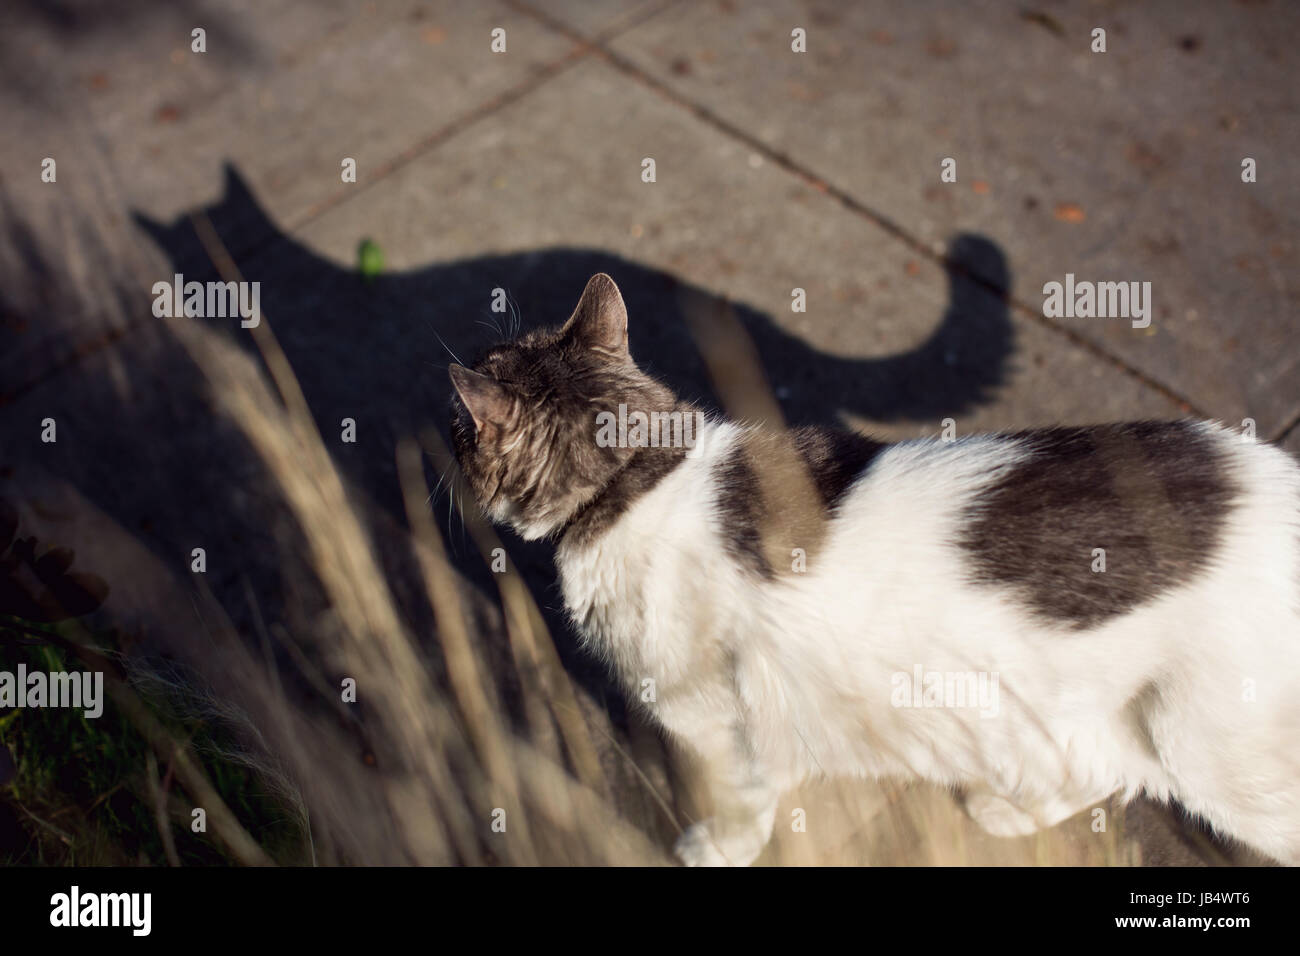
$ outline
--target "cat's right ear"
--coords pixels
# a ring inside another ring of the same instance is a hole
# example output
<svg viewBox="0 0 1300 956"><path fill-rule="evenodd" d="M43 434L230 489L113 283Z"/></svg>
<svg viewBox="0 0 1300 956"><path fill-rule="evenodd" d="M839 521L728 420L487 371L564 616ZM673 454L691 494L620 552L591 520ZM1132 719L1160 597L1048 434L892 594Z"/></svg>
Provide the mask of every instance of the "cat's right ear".
<svg viewBox="0 0 1300 956"><path fill-rule="evenodd" d="M564 335L581 343L584 347L598 352L616 361L630 362L627 327L628 317L621 294L613 279L603 273L598 273L590 279L572 315L561 331Z"/></svg>
<svg viewBox="0 0 1300 956"><path fill-rule="evenodd" d="M508 421L513 405L513 401L507 389L493 378L471 370L459 364L452 364L449 368L450 377L458 395L473 419L478 434L491 436L501 429Z"/></svg>

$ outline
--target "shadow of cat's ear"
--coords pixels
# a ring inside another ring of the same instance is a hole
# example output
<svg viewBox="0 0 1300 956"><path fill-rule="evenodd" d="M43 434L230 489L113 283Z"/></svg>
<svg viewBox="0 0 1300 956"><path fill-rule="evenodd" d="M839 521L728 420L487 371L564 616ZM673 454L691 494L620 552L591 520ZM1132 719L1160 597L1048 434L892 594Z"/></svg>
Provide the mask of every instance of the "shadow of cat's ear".
<svg viewBox="0 0 1300 956"><path fill-rule="evenodd" d="M171 234L171 227L158 222L139 212L132 212L131 217L135 224L161 249L165 251L170 251L169 239Z"/></svg>
<svg viewBox="0 0 1300 956"><path fill-rule="evenodd" d="M247 182L230 162L223 163L223 181L222 194L216 203L198 210L207 216L220 233L232 232L236 229L255 235L273 235L277 232L257 201ZM177 245L184 243L188 217L183 215L171 224L160 223L137 211L132 213L132 219L160 248L169 253L177 253Z"/></svg>
<svg viewBox="0 0 1300 956"><path fill-rule="evenodd" d="M598 273L589 280L573 313L562 329L562 334L590 349L618 360L630 361L628 341L628 317L622 295L613 279L605 273Z"/></svg>
<svg viewBox="0 0 1300 956"><path fill-rule="evenodd" d="M234 165L228 161L223 163L223 192L221 204L228 207L261 209L252 191L245 180L238 172Z"/></svg>

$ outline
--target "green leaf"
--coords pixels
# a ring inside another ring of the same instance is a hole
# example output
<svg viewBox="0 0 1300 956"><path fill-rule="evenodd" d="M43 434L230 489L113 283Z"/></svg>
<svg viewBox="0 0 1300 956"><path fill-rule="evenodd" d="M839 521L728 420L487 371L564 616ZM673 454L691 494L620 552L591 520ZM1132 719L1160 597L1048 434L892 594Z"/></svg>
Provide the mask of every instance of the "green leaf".
<svg viewBox="0 0 1300 956"><path fill-rule="evenodd" d="M382 273L384 266L384 259L382 250L372 239L364 238L358 246L358 268L363 278L367 283L371 282Z"/></svg>

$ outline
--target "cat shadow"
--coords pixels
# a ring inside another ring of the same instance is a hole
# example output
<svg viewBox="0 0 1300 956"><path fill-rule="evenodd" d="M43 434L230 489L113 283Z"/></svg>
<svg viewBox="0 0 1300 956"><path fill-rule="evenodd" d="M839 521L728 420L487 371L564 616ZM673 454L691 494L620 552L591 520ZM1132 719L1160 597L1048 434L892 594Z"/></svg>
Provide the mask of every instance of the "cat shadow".
<svg viewBox="0 0 1300 956"><path fill-rule="evenodd" d="M631 350L638 363L685 396L715 410L719 403L682 311L682 279L602 250L562 247L461 259L377 276L372 281L321 257L275 227L236 171L227 165L223 198L203 212L233 256L245 281L260 282L261 306L301 385L316 422L348 480L393 516L404 514L394 470L394 443L433 425L446 437L450 387L445 368L453 358L467 362L507 333L566 320L589 276L605 271L617 282L629 309ZM731 303L733 313L752 342L787 422L797 424L836 424L846 415L882 422L914 421L934 424L989 401L1006 376L1014 338L1004 293L1011 283L1005 258L994 241L965 234L953 240L946 256L949 303L925 341L907 352L880 358L830 354L796 335L762 311L744 303ZM137 215L136 220L188 282L219 279L190 216L163 225ZM504 531L509 550L555 634L568 633L557 593L549 543L527 543ZM466 543L447 495L432 503L458 569L486 595L497 594L489 570ZM607 690L604 670L575 652L572 640L559 640L566 666L591 690ZM232 319L203 321L227 324L235 340L252 353L251 337ZM344 417L356 421L357 444L337 443ZM508 295L509 312L492 311L496 289ZM601 694L621 710L620 694Z"/></svg>

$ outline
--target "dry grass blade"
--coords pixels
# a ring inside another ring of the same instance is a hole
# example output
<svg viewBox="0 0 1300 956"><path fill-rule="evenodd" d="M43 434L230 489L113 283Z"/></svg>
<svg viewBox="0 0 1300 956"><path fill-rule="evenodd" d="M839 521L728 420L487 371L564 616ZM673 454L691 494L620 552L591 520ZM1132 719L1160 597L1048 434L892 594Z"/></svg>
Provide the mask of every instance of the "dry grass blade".
<svg viewBox="0 0 1300 956"><path fill-rule="evenodd" d="M608 794L608 786L570 678L564 669L535 601L522 579L512 566L494 576L500 592L512 645L521 650L540 679L535 688L537 699L551 702L551 710L579 779L587 786L600 793ZM469 494L455 461L437 433L430 430L422 436L439 470L446 472L456 494L463 497ZM495 552L504 553L504 547L495 532L472 508L464 517L466 527L485 561L491 565Z"/></svg>

